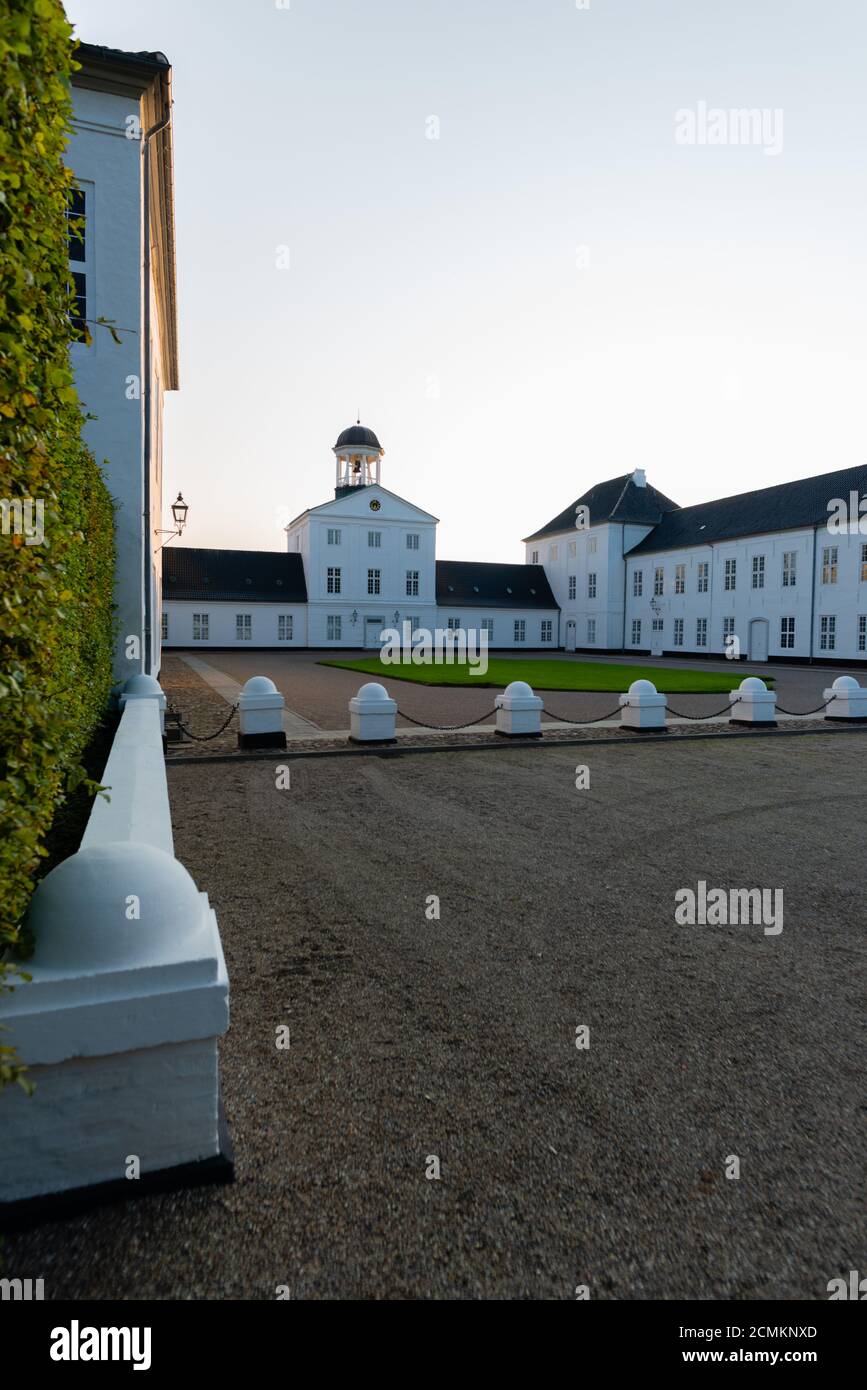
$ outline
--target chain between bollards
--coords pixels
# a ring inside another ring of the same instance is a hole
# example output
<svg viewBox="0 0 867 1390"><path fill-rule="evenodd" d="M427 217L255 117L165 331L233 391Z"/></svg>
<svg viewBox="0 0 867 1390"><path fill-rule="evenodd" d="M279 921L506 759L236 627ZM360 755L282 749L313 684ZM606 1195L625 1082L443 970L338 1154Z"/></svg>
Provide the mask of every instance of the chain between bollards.
<svg viewBox="0 0 867 1390"><path fill-rule="evenodd" d="M400 717L415 725L432 730L446 732L472 727L496 715L496 709L487 712L475 720L452 726L440 726L419 720L398 709L396 713Z"/></svg>
<svg viewBox="0 0 867 1390"><path fill-rule="evenodd" d="M619 705L614 711L592 719L569 719L550 711L545 707L539 712L545 714L550 718L559 722L574 725L587 725L612 719L617 715L621 713L621 709Z"/></svg>
<svg viewBox="0 0 867 1390"><path fill-rule="evenodd" d="M224 732L233 719L239 708L237 703L232 708L229 715L221 727L211 734L204 736L196 735L182 723L176 712L170 706L166 712L173 715L175 720L176 726L182 730L187 736L195 741L203 742L211 741Z"/></svg>

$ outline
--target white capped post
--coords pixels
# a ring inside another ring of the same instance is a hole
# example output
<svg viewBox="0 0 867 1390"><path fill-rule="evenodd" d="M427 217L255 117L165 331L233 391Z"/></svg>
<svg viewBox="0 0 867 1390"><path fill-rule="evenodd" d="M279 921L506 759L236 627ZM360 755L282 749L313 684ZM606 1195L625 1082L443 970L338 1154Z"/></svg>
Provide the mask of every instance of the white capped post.
<svg viewBox="0 0 867 1390"><path fill-rule="evenodd" d="M530 685L522 681L512 681L504 692L499 693L495 698L496 718L496 734L506 737L542 737L541 714L543 707L543 699L535 695Z"/></svg>
<svg viewBox="0 0 867 1390"><path fill-rule="evenodd" d="M286 737L283 725L284 698L271 679L263 676L253 676L245 684L238 699L240 727L237 745L242 748L269 747L286 748Z"/></svg>
<svg viewBox="0 0 867 1390"><path fill-rule="evenodd" d="M867 722L867 688L861 687L855 678L843 675L836 678L831 687L823 691L823 700L829 701L824 714L825 720L843 722Z"/></svg>
<svg viewBox="0 0 867 1390"><path fill-rule="evenodd" d="M731 724L747 727L761 726L766 727L776 727L776 692L768 690L763 680L757 677L746 677L741 683L738 689L730 692L731 707L730 720Z"/></svg>
<svg viewBox="0 0 867 1390"><path fill-rule="evenodd" d="M349 703L350 719L350 742L396 742L396 724L397 702L389 696L385 688L380 683L370 682L362 686Z"/></svg>
<svg viewBox="0 0 867 1390"><path fill-rule="evenodd" d="M619 702L621 709L621 724L623 728L641 732L652 731L666 731L666 695L658 693L654 684L647 679L639 679L631 683L628 692L619 696Z"/></svg>

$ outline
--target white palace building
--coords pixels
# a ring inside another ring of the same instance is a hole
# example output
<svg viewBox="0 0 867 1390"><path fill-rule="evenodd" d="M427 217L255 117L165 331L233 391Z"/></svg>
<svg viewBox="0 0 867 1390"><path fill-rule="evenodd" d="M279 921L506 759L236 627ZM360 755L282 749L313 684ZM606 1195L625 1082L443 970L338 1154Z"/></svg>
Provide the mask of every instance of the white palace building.
<svg viewBox="0 0 867 1390"><path fill-rule="evenodd" d="M650 486L642 469L596 485L526 540L524 565L436 560L436 517L387 490L381 483L382 448L374 432L358 423L341 433L336 444L335 498L302 513L286 526L286 553L168 547L163 552L162 646L169 648L223 647L380 648L383 633L409 620L415 628L487 631L490 648L720 657L729 649L755 662L778 660L867 663L867 466L851 468L683 508Z"/></svg>

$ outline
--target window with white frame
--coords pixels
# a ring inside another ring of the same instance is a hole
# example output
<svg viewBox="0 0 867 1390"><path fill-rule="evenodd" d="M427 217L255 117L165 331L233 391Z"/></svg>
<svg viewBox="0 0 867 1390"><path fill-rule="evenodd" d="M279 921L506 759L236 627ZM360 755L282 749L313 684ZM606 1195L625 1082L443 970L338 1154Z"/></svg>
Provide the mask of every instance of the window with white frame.
<svg viewBox="0 0 867 1390"><path fill-rule="evenodd" d="M596 640L596 620L591 618L587 620L587 641L589 645L595 644Z"/></svg>
<svg viewBox="0 0 867 1390"><path fill-rule="evenodd" d="M327 544L331 546L337 546L341 545L341 537L342 533L340 528L327 528ZM300 535L299 537L299 546L300 544Z"/></svg>
<svg viewBox="0 0 867 1390"><path fill-rule="evenodd" d="M727 591L733 591L736 587L736 574L737 562L734 558L725 560L724 581L724 589Z"/></svg>
<svg viewBox="0 0 867 1390"><path fill-rule="evenodd" d="M834 650L836 645L836 616L823 615L820 620L820 649L828 651Z"/></svg>
<svg viewBox="0 0 867 1390"><path fill-rule="evenodd" d="M169 624L169 616L167 612L163 610L161 617L161 640L165 642L168 638Z"/></svg>
<svg viewBox="0 0 867 1390"><path fill-rule="evenodd" d="M197 613L193 612L193 640L198 641L207 641L209 638L209 613Z"/></svg>
<svg viewBox="0 0 867 1390"><path fill-rule="evenodd" d="M252 618L250 614L236 614L236 640L243 641L251 640L252 632Z"/></svg>
<svg viewBox="0 0 867 1390"><path fill-rule="evenodd" d="M413 597L419 595L419 570L408 570L406 573L406 596Z"/></svg>
<svg viewBox="0 0 867 1390"><path fill-rule="evenodd" d="M782 572L782 587L794 587L796 583L796 574L797 552L790 551L783 553Z"/></svg>
<svg viewBox="0 0 867 1390"><path fill-rule="evenodd" d="M765 573L765 555L754 555L752 558L752 589L764 589Z"/></svg>
<svg viewBox="0 0 867 1390"><path fill-rule="evenodd" d="M539 551L534 549L531 553L531 563L535 565L539 563Z"/></svg>
<svg viewBox="0 0 867 1390"><path fill-rule="evenodd" d="M525 642L526 630L526 623L524 619L514 619L514 642Z"/></svg>
<svg viewBox="0 0 867 1390"><path fill-rule="evenodd" d="M723 646L726 647L730 638L734 636L735 630L735 618L731 616L723 618L723 627L722 632Z"/></svg>
<svg viewBox="0 0 867 1390"><path fill-rule="evenodd" d="M381 592L381 570L377 568L375 569L368 569L367 574L367 593L371 596L378 596Z"/></svg>
<svg viewBox="0 0 867 1390"><path fill-rule="evenodd" d="M494 622L493 618L483 618L481 622L481 627L482 631L487 633L489 643L493 640L494 628Z"/></svg>
<svg viewBox="0 0 867 1390"><path fill-rule="evenodd" d="M822 584L837 584L838 557L838 546L831 546L823 548L822 571Z"/></svg>
<svg viewBox="0 0 867 1390"><path fill-rule="evenodd" d="M597 550L597 537L592 535L588 537L587 546L587 554L595 554Z"/></svg>
<svg viewBox="0 0 867 1390"><path fill-rule="evenodd" d="M795 620L794 616L785 616L781 618L780 635L780 645L781 649L793 649L795 645Z"/></svg>
<svg viewBox="0 0 867 1390"><path fill-rule="evenodd" d="M568 600L576 600L577 580L576 575L570 575L568 578Z"/></svg>
<svg viewBox="0 0 867 1390"><path fill-rule="evenodd" d="M664 620L659 617L654 617L652 620L652 631L655 632L662 633L664 629Z"/></svg>
<svg viewBox="0 0 867 1390"><path fill-rule="evenodd" d="M326 636L328 641L337 641L341 640L342 626L342 615L327 615L326 624Z"/></svg>
<svg viewBox="0 0 867 1390"><path fill-rule="evenodd" d="M664 567L656 567L654 571L654 596L657 597L663 596L664 590Z"/></svg>
<svg viewBox="0 0 867 1390"><path fill-rule="evenodd" d="M339 594L341 591L341 567L327 567L327 594Z"/></svg>
<svg viewBox="0 0 867 1390"><path fill-rule="evenodd" d="M867 651L867 615L861 614L858 618L858 650L862 652Z"/></svg>
<svg viewBox="0 0 867 1390"><path fill-rule="evenodd" d="M673 645L677 647L683 646L684 642L684 618L675 618L673 625Z"/></svg>
<svg viewBox="0 0 867 1390"><path fill-rule="evenodd" d="M681 595L685 593L685 580L686 568L685 564L677 564L675 567L675 584L674 588L675 594Z"/></svg>
<svg viewBox="0 0 867 1390"><path fill-rule="evenodd" d="M570 558L575 558L577 555L577 541L570 541L568 545L568 554Z"/></svg>
<svg viewBox="0 0 867 1390"><path fill-rule="evenodd" d="M631 629L631 641L632 645L639 645L641 641L641 619L633 619Z"/></svg>
<svg viewBox="0 0 867 1390"><path fill-rule="evenodd" d="M278 614L278 641L291 641L293 638L293 615L289 614Z"/></svg>
<svg viewBox="0 0 867 1390"><path fill-rule="evenodd" d="M700 593L708 592L709 586L709 562L699 562L697 570L697 591Z"/></svg>
<svg viewBox="0 0 867 1390"><path fill-rule="evenodd" d="M381 531L368 531L368 548L381 548L381 543L382 535Z"/></svg>
<svg viewBox="0 0 867 1390"><path fill-rule="evenodd" d="M587 577L588 581L588 598L595 599L597 594L597 577L595 572L590 572Z"/></svg>
<svg viewBox="0 0 867 1390"><path fill-rule="evenodd" d="M461 629L461 620L457 617L449 617L447 620L447 629L450 631L457 631Z"/></svg>
<svg viewBox="0 0 867 1390"><path fill-rule="evenodd" d="M633 597L641 597L643 592L643 570L637 568L633 573Z"/></svg>
<svg viewBox="0 0 867 1390"><path fill-rule="evenodd" d="M708 622L707 618L698 618L696 626L696 647L707 647L707 634Z"/></svg>
<svg viewBox="0 0 867 1390"><path fill-rule="evenodd" d="M406 538L406 545L407 549L418 551L420 547L420 533L407 533Z"/></svg>
<svg viewBox="0 0 867 1390"><path fill-rule="evenodd" d="M540 635L542 644L553 640L553 621L549 619L547 620L541 620L541 633Z"/></svg>
<svg viewBox="0 0 867 1390"><path fill-rule="evenodd" d="M549 547L549 560L553 562L558 560L558 555L559 551L557 545L553 545Z"/></svg>
<svg viewBox="0 0 867 1390"><path fill-rule="evenodd" d="M87 191L81 188L69 189L66 211L67 223L68 253L70 264L70 276L73 284L74 306L71 315L72 341L84 341L88 311L87 300L90 237L87 230Z"/></svg>
<svg viewBox="0 0 867 1390"><path fill-rule="evenodd" d="M861 544L860 578L861 582L867 582L867 544Z"/></svg>

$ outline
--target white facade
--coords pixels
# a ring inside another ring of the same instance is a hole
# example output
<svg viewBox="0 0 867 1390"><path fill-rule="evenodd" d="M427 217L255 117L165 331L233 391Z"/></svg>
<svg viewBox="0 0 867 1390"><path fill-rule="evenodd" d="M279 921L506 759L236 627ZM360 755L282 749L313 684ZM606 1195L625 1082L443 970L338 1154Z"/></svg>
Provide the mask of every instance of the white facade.
<svg viewBox="0 0 867 1390"><path fill-rule="evenodd" d="M168 600L164 603L162 617L162 646L192 648L202 646L243 648L252 646L307 647L307 605L235 601L212 601L207 599L200 602Z"/></svg>
<svg viewBox="0 0 867 1390"><path fill-rule="evenodd" d="M867 662L867 515L860 533L854 526L839 533L822 524L722 539L706 544L654 551L650 540L638 555L631 552L654 532L654 526L604 520L581 530L571 527L530 538L525 544L526 562L543 564L561 609L560 644L564 649L634 651L638 654L723 656L728 649L756 662L772 659ZM643 488L643 473L636 484Z"/></svg>
<svg viewBox="0 0 867 1390"><path fill-rule="evenodd" d="M303 514L286 528L288 550L302 553L308 597L308 646L380 647L380 631L408 619L418 626L434 626L436 613L435 558L437 519L376 484L361 486Z"/></svg>
<svg viewBox="0 0 867 1390"><path fill-rule="evenodd" d="M560 607L559 646L567 650L588 648L615 649L621 646L624 614L624 549L637 545L651 528L604 522L582 531L573 529L526 543L526 561L543 565L554 595Z"/></svg>
<svg viewBox="0 0 867 1390"><path fill-rule="evenodd" d="M159 668L160 558L158 532L162 525L162 424L164 391L178 388L177 371L171 132L169 125L148 140L150 214L144 219L144 134L170 115L170 67L162 55L126 55L82 45L76 55L83 66L73 79L73 130L66 156L84 198L84 245L75 247L70 261L92 342L73 341L70 352L76 387L87 419L82 433L101 466L114 501L117 553L115 592L118 620L115 674L120 681L140 670L152 671ZM149 228L149 257L145 257L144 222ZM117 340L100 318L113 325Z"/></svg>
<svg viewBox="0 0 867 1390"><path fill-rule="evenodd" d="M638 572L642 572L642 596L633 598L628 611L627 646L651 647L653 617L663 624L660 634L662 649L723 653L734 636L742 654L756 661L772 658L867 659L867 536L835 535L821 527L727 540L713 545L627 558L627 594L632 596ZM655 615L650 607L660 570L663 590ZM633 621L641 624L640 633L632 633Z"/></svg>
<svg viewBox="0 0 867 1390"><path fill-rule="evenodd" d="M554 602L544 608L510 600L507 579L501 575L498 592L490 591L491 576L503 567L479 566L472 576L478 581L450 598L451 582L437 583L436 536L437 518L385 488L380 482L382 450L372 432L359 425L344 432L334 450L337 461L335 498L296 517L286 528L287 552L301 557L308 601L289 605L269 602L251 586L252 600L211 598L202 579L201 599L190 599L188 582L183 600L163 596L164 647L308 647L320 649L380 649L384 634L410 621L413 630L459 629L488 634L488 647L522 649L555 648L559 641L559 612ZM238 580L245 552L233 552Z"/></svg>
<svg viewBox="0 0 867 1390"><path fill-rule="evenodd" d="M298 516L286 529L288 552L301 558L308 601L288 605L210 599L203 584L201 602L166 599L165 646L380 648L384 633L411 621L413 628L487 631L489 649L621 652L655 656L740 656L757 663L772 659L867 662L867 519L838 533L820 522L672 547L665 535L700 535L707 525L731 529L733 516L747 518L793 514L792 492L799 490L794 509L816 510L816 498L862 475L867 492L867 470L852 470L683 510L647 484L643 470L599 485L585 494L591 505L578 504L525 542L525 562L545 575L516 584L514 567L436 563L436 517L390 492L379 482L382 451L373 433L358 425L339 438L335 498ZM660 527L660 550L651 548Z"/></svg>

